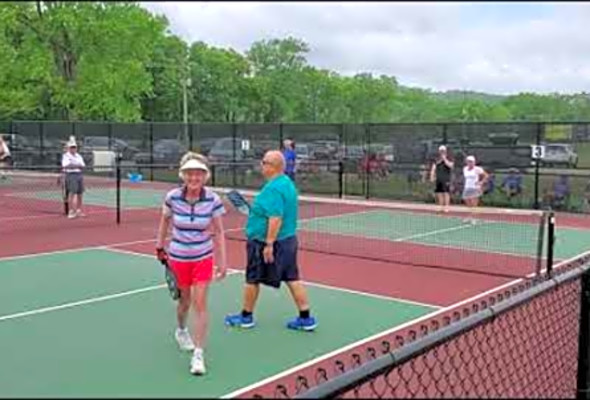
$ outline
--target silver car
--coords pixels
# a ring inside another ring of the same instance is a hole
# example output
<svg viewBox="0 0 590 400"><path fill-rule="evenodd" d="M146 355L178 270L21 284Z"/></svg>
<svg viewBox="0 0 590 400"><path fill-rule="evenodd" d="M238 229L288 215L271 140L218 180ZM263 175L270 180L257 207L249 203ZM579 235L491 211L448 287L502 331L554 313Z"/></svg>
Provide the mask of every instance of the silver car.
<svg viewBox="0 0 590 400"><path fill-rule="evenodd" d="M568 168L576 168L578 161L578 156L571 144L559 144L554 143L550 144L545 144L545 156L543 160L542 159L542 164L550 166L557 165L564 166Z"/></svg>

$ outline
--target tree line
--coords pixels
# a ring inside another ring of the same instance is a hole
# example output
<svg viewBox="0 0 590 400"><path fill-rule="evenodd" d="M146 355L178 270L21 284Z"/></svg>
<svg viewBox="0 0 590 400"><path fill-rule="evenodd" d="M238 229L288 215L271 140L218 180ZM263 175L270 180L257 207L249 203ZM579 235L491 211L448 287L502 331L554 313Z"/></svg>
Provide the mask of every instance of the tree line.
<svg viewBox="0 0 590 400"><path fill-rule="evenodd" d="M33 2L0 2L0 120L45 120L138 122L143 121L183 121L185 98L188 122L265 123L269 122L314 123L348 123L522 121L590 121L590 97L586 92L572 95L523 93L510 96L497 96L467 92L437 93L428 89L405 87L394 76L376 75L366 72L346 76L310 65L306 57L312 48L305 41L292 37L259 40L243 53L230 48L219 48L200 41L189 43L171 33L169 23L164 16L155 15L133 2L113 2L35 1Z"/></svg>

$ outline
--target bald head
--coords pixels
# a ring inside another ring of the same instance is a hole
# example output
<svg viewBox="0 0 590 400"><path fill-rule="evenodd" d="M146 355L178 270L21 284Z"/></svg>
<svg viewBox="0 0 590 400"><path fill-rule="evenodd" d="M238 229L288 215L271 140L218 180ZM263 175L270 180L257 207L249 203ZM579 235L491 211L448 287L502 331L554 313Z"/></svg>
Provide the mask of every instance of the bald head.
<svg viewBox="0 0 590 400"><path fill-rule="evenodd" d="M283 155L280 151L276 150L273 150L266 152L263 158L263 174L267 177L272 177L276 175L280 174L284 171L285 167L285 159Z"/></svg>

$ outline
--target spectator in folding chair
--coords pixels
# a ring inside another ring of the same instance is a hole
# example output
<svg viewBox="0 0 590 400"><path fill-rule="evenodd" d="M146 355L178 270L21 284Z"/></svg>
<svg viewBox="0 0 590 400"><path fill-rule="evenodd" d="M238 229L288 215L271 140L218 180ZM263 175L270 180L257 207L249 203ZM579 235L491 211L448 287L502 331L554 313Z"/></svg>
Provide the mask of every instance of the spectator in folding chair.
<svg viewBox="0 0 590 400"><path fill-rule="evenodd" d="M555 179L553 186L552 191L546 192L544 201L546 205L550 206L554 209L561 209L565 207L569 198L571 192L570 191L569 177L566 175L561 175Z"/></svg>
<svg viewBox="0 0 590 400"><path fill-rule="evenodd" d="M488 175L488 179L486 183L483 188L483 195L492 195L494 192L496 188L496 176L494 171L490 170Z"/></svg>
<svg viewBox="0 0 590 400"><path fill-rule="evenodd" d="M516 196L522 194L522 176L519 170L515 168L510 168L508 175L505 176L502 182L502 191L511 199Z"/></svg>

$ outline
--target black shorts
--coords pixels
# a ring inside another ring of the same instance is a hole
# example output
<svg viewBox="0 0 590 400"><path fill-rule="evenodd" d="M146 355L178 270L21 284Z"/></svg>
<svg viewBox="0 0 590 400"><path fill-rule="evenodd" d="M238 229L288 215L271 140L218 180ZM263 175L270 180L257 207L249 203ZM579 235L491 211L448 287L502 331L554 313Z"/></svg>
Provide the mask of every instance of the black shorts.
<svg viewBox="0 0 590 400"><path fill-rule="evenodd" d="M248 240L247 245L247 255L246 282L250 284L264 284L276 288L280 288L281 282L295 281L299 280L299 273L297 261L298 242L296 236L276 241L273 247L274 263L268 264L264 261L263 254L265 243L257 240Z"/></svg>
<svg viewBox="0 0 590 400"><path fill-rule="evenodd" d="M450 182L446 181L436 181L435 188L435 193L449 193L450 191Z"/></svg>

